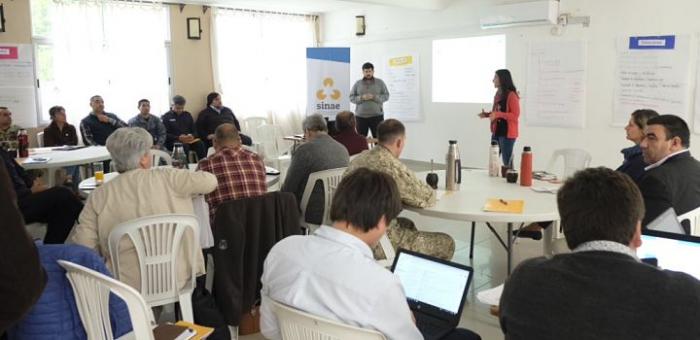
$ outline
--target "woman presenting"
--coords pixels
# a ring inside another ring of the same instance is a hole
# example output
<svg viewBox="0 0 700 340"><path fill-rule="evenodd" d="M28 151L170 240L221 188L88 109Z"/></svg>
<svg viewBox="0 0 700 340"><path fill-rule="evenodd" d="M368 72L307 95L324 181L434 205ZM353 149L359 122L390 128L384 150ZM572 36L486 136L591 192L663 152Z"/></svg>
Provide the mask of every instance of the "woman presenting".
<svg viewBox="0 0 700 340"><path fill-rule="evenodd" d="M497 141L500 151L502 159L504 165L512 166L512 154L515 141L518 136L518 122L520 111L519 97L510 73L508 69L501 69L496 71L493 80L494 86L497 90L491 112L486 112L482 110L478 117L485 118L489 118L491 122L492 141Z"/></svg>

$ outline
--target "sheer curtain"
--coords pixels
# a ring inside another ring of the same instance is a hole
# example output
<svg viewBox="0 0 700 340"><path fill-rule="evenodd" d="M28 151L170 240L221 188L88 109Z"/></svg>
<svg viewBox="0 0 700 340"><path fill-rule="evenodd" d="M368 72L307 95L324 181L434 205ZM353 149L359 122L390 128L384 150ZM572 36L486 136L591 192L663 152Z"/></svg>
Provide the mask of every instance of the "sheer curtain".
<svg viewBox="0 0 700 340"><path fill-rule="evenodd" d="M301 121L306 108L306 61L305 52L307 47L314 47L316 43L315 17L311 16L255 12L223 9L215 9L213 23L213 51L215 79L225 105L232 109L239 120L249 117L266 117L268 121L279 126L285 135L301 130Z"/></svg>
<svg viewBox="0 0 700 340"><path fill-rule="evenodd" d="M46 64L38 67L51 67L53 77L42 82L41 90L42 106L46 116L49 106L60 105L65 107L70 122L76 124L90 111L89 98L94 95L101 95L105 101L105 110L116 114L125 121L137 114L137 101L143 98L151 100L151 112L158 115L167 111L169 103L169 92L166 42L169 38L169 26L166 7L159 4L149 4L106 1L57 1L51 17L52 27L49 38L51 52Z"/></svg>

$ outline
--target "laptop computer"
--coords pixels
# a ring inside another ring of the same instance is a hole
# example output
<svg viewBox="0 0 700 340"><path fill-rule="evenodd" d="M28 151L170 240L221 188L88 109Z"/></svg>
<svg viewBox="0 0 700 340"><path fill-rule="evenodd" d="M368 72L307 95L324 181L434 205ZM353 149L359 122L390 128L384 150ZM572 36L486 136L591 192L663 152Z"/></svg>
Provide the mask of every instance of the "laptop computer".
<svg viewBox="0 0 700 340"><path fill-rule="evenodd" d="M398 277L405 291L408 303L416 318L416 325L426 340L434 340L439 339L450 333L458 326L463 308L466 295L473 276L473 269L470 267L403 249L399 249L391 269Z"/></svg>
<svg viewBox="0 0 700 340"><path fill-rule="evenodd" d="M646 229L679 234L686 234L686 232L682 225L679 221L675 211L672 207L662 213L653 220L647 224Z"/></svg>
<svg viewBox="0 0 700 340"><path fill-rule="evenodd" d="M675 271L684 272L700 280L700 267L696 261L700 256L700 237L652 230L642 230L642 245L637 250L637 256L641 259L655 259L659 268Z"/></svg>

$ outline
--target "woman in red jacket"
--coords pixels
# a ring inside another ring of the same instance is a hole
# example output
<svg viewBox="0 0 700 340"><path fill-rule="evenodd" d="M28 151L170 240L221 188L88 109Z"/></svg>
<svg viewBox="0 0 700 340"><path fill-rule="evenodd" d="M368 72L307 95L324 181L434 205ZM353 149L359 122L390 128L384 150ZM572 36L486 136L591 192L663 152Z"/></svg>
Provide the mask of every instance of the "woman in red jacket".
<svg viewBox="0 0 700 340"><path fill-rule="evenodd" d="M493 80L494 87L497 89L494 99L493 107L491 112L482 112L478 115L482 118L490 118L491 124L492 140L497 141L500 149L502 160L504 165L512 165L512 154L515 141L518 136L518 123L520 111L519 97L511 76L510 71L506 69L501 69L496 71Z"/></svg>

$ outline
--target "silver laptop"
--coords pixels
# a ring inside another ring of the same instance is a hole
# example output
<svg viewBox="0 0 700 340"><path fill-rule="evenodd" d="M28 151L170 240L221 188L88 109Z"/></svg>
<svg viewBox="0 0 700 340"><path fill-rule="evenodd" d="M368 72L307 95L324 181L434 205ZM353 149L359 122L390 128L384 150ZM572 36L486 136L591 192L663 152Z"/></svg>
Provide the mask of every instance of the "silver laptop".
<svg viewBox="0 0 700 340"><path fill-rule="evenodd" d="M665 232L672 233L682 234L686 234L685 230L680 223L676 214L675 210L671 207L658 216L653 220L647 224L646 229Z"/></svg>
<svg viewBox="0 0 700 340"><path fill-rule="evenodd" d="M648 263L651 262L663 269L684 272L700 280L700 268L697 259L700 259L700 237L682 234L672 233L650 230L642 230L642 245L637 250L637 255L641 260L653 259L656 261L643 261Z"/></svg>
<svg viewBox="0 0 700 340"><path fill-rule="evenodd" d="M426 340L433 340L440 339L454 330L459 324L467 292L473 276L473 268L403 249L399 249L391 269L399 278L406 294L407 301L416 318L416 325Z"/></svg>

